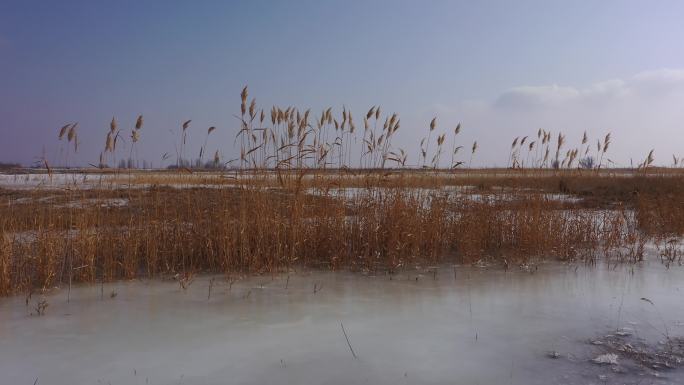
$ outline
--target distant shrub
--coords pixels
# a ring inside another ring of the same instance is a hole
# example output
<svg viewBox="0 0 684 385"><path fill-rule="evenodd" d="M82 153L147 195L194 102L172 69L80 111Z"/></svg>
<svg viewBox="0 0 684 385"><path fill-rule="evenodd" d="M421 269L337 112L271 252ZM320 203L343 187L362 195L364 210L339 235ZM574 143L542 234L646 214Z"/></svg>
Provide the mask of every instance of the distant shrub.
<svg viewBox="0 0 684 385"><path fill-rule="evenodd" d="M593 169L595 166L595 161L593 157L589 156L580 160L579 163L580 168L587 169Z"/></svg>

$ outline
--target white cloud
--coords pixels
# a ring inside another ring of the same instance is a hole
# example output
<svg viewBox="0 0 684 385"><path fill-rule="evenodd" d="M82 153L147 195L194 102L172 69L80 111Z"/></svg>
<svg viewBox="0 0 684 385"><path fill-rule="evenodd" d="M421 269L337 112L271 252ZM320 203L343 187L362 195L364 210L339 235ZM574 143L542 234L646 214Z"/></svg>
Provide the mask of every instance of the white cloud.
<svg viewBox="0 0 684 385"><path fill-rule="evenodd" d="M665 70L643 72L635 76L632 80L632 87L637 90L643 96L653 96L657 97L668 96L674 93L679 93L684 92L684 70L664 69Z"/></svg>
<svg viewBox="0 0 684 385"><path fill-rule="evenodd" d="M633 81L640 82L652 83L654 82L663 84L666 83L672 84L675 83L680 84L684 84L684 69L659 69L661 70L649 71L645 71L638 74L633 77Z"/></svg>
<svg viewBox="0 0 684 385"><path fill-rule="evenodd" d="M552 104L572 102L581 96L581 92L574 88L570 87L562 87L555 84L550 86L527 86L517 87L504 92L495 101L494 106L504 108L534 108Z"/></svg>
<svg viewBox="0 0 684 385"><path fill-rule="evenodd" d="M674 92L684 92L684 69L662 69L658 70L641 72L626 80L612 79L595 83L586 88L553 85L549 86L523 86L514 88L504 92L494 101L494 107L507 108L528 108L551 107L573 103L579 103L599 101L603 102L631 97L639 98L643 97L654 98L667 96Z"/></svg>

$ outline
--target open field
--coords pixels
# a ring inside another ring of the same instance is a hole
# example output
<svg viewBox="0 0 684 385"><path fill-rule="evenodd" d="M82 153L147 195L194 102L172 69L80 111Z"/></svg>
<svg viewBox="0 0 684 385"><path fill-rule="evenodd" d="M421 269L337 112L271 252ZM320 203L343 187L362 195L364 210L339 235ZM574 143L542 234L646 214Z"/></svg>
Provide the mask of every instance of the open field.
<svg viewBox="0 0 684 385"><path fill-rule="evenodd" d="M644 244L651 242L660 246L665 263L680 263L679 237L684 230L684 175L678 173L607 171L600 172L508 170L424 171L230 172L180 172L57 173L35 173L3 175L0 191L0 292L4 295L74 283L161 276L192 276L199 273L248 274L276 273L299 267L343 270L396 272L403 269L448 262L469 263L484 261L508 266L543 259L573 260L593 263L601 259L635 262L642 260Z"/></svg>

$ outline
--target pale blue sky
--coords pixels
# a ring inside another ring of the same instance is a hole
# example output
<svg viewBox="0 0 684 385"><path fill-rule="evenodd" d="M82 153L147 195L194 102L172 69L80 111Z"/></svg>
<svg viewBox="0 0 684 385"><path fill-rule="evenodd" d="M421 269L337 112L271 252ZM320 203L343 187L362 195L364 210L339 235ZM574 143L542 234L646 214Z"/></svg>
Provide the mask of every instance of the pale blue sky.
<svg viewBox="0 0 684 385"><path fill-rule="evenodd" d="M572 144L587 129L594 138L612 130L614 138L613 156L619 164L645 155L651 147L665 164L673 153L684 154L684 58L684 1L249 1L56 1L2 0L0 10L0 161L20 161L27 164L45 148L48 156L55 156L59 146L55 133L65 122L79 121L81 148L78 158L82 163L96 162L113 114L123 127L129 127L140 112L146 116L140 151L147 159L157 161L163 152L173 152L173 138L167 130L176 129L182 120L193 119L192 127L203 133L211 124L218 127L212 148L220 148L225 157L235 155L231 145L237 121L231 116L239 110L239 91L246 84L261 106L295 105L304 109L347 105L359 116L376 103L403 117L398 144L417 154L417 143L432 116L437 114L440 129L449 129L462 120L464 143L477 139L482 150L474 163L482 165L506 164L509 143L516 135L535 134L538 127L567 133ZM205 137L197 135L192 145L199 146Z"/></svg>

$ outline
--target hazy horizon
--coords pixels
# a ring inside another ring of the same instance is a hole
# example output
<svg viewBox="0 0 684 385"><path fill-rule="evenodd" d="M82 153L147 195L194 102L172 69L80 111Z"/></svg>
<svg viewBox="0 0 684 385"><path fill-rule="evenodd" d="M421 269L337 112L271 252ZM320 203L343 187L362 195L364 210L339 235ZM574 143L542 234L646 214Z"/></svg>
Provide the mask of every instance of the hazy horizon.
<svg viewBox="0 0 684 385"><path fill-rule="evenodd" d="M568 147L577 146L585 130L593 143L610 131L613 138L608 157L619 167L641 162L650 149L655 149L655 165L671 165L672 155L683 156L684 107L684 52L678 47L684 32L684 3L673 1L653 3L632 1L578 2L569 3L542 1L431 2L427 4L407 1L337 2L332 1L266 2L196 2L167 1L99 3L84 1L43 2L6 0L0 6L0 161L29 164L44 152L52 162L61 160L57 130L68 122L79 122L79 152L69 160L73 164L97 163L112 116L127 133L140 113L146 117L138 148L139 157L161 167L162 153L174 154L175 133L183 121L191 120L188 146L195 155L204 141L208 126L216 126L206 151L219 150L226 160L240 155L232 142L239 125L239 93L246 84L258 105L268 111L272 105L311 108L316 115L330 105L338 116L344 105L360 118L371 106L378 105L386 112L397 112L403 121L394 144L408 151L410 163L415 163L420 139L426 134L429 121L437 115L437 131L450 133L459 121L464 127L459 139L467 149L475 139L480 146L472 166L507 166L510 143L517 136L535 136L539 128L567 135ZM174 155L164 165L174 163Z"/></svg>

